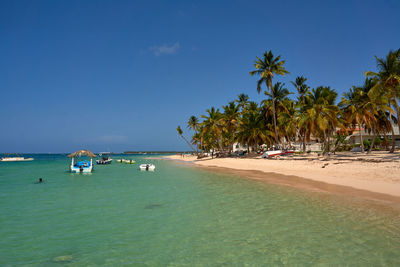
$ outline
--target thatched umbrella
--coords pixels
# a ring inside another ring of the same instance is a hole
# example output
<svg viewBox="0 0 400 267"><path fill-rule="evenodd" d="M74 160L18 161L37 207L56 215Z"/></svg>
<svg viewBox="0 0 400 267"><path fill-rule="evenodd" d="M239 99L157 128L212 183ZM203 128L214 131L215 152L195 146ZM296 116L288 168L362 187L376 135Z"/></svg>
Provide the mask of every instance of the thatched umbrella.
<svg viewBox="0 0 400 267"><path fill-rule="evenodd" d="M90 151L88 150L80 150L76 152L68 155L68 157L72 158L75 157L81 157L83 155L93 158L97 156Z"/></svg>

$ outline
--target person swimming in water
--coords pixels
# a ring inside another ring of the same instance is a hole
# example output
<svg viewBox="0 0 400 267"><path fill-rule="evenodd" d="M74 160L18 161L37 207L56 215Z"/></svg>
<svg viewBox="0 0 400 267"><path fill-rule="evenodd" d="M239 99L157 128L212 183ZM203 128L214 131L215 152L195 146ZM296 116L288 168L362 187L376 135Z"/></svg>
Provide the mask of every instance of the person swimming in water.
<svg viewBox="0 0 400 267"><path fill-rule="evenodd" d="M35 182L35 184L38 184L43 183L43 179L41 178L40 177L38 182Z"/></svg>

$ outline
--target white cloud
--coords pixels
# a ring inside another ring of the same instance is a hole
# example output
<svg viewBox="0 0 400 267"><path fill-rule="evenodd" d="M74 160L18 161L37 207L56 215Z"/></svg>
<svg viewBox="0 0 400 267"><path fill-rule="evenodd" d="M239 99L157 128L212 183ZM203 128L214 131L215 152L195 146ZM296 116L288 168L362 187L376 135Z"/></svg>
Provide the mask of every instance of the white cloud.
<svg viewBox="0 0 400 267"><path fill-rule="evenodd" d="M159 56L163 54L168 55L175 54L179 50L180 46L179 42L177 42L170 46L166 45L158 46L153 46L149 47L149 50L152 51L155 56Z"/></svg>

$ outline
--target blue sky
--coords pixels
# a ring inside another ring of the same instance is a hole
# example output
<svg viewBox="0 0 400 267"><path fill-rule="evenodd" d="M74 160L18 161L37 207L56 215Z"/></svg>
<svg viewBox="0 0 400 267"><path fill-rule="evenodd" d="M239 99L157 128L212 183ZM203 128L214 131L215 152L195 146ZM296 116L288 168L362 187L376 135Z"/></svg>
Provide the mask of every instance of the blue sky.
<svg viewBox="0 0 400 267"><path fill-rule="evenodd" d="M0 152L67 152L85 148L95 151L156 150L188 150L187 145L176 134L176 125L184 126L191 115L199 116L212 106L220 107L241 93L247 93L253 101L261 101L264 95L256 93L256 79L248 74L253 68L253 61L266 50L271 50L286 60L286 67L290 74L278 80L285 82L291 91L290 81L303 74L311 87L323 85L336 89L340 94L353 85L362 83L364 71L375 70L374 54L382 58L391 49L399 49L400 39L398 14L400 10L400 2L395 0L373 1L99 1L8 1L0 0L0 124ZM190 131L184 132L189 137Z"/></svg>

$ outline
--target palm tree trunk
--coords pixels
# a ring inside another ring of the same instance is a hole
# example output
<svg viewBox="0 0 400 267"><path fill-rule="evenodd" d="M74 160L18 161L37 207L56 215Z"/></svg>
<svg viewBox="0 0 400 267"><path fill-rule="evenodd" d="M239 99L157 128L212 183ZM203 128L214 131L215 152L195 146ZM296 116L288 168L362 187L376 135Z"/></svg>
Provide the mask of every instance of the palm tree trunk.
<svg viewBox="0 0 400 267"><path fill-rule="evenodd" d="M364 149L363 138L362 133L361 124L359 124L359 132L360 138L361 152L364 153Z"/></svg>
<svg viewBox="0 0 400 267"><path fill-rule="evenodd" d="M288 147L290 150L291 146L291 142L289 136L286 136L288 143Z"/></svg>
<svg viewBox="0 0 400 267"><path fill-rule="evenodd" d="M328 133L327 138L327 151L329 154L330 150L330 133Z"/></svg>
<svg viewBox="0 0 400 267"><path fill-rule="evenodd" d="M326 138L327 140L326 135L326 131L323 131L324 136L323 145L324 145L323 150L323 154L325 155L327 151L327 143Z"/></svg>
<svg viewBox="0 0 400 267"><path fill-rule="evenodd" d="M196 154L198 157L199 153L198 142L196 140ZM195 135L197 135L197 130L195 130Z"/></svg>
<svg viewBox="0 0 400 267"><path fill-rule="evenodd" d="M370 154L375 143L375 140L377 136L375 129L373 129L373 134L374 132L373 137L373 139L370 147L367 153L369 154L369 152Z"/></svg>
<svg viewBox="0 0 400 267"><path fill-rule="evenodd" d="M385 150L388 151L389 150L388 145L386 132L384 132L385 147Z"/></svg>
<svg viewBox="0 0 400 267"><path fill-rule="evenodd" d="M394 153L395 147L395 141L394 126L392 122L393 122L392 115L392 114L389 110L389 116L391 125L392 139L392 146L389 152L390 153Z"/></svg>
<svg viewBox="0 0 400 267"><path fill-rule="evenodd" d="M306 153L306 132L304 132L303 139L303 153Z"/></svg>
<svg viewBox="0 0 400 267"><path fill-rule="evenodd" d="M400 135L400 120L399 122L400 118L400 108L398 103L398 99L395 100L395 105L397 113L397 121L399 133Z"/></svg>
<svg viewBox="0 0 400 267"><path fill-rule="evenodd" d="M275 100L274 92L273 92L272 88L269 88L271 93L272 98L273 110L273 120L274 124L275 138L276 145L278 145L278 137L277 128L276 117Z"/></svg>
<svg viewBox="0 0 400 267"><path fill-rule="evenodd" d="M233 154L235 140L235 136L236 135L232 134L232 139L231 152L229 153Z"/></svg>
<svg viewBox="0 0 400 267"><path fill-rule="evenodd" d="M198 156L198 153L193 147L182 134L181 136L191 148Z"/></svg>

